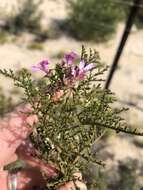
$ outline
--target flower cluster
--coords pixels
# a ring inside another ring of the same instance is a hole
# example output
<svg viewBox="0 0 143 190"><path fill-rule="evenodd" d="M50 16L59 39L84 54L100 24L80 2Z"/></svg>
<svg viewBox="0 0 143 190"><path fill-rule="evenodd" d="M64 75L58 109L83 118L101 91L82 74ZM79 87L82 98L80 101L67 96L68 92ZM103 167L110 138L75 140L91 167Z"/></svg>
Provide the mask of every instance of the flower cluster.
<svg viewBox="0 0 143 190"><path fill-rule="evenodd" d="M77 53L73 52L69 52L71 53L65 54L64 59L61 64L58 65L58 69L59 67L62 71L62 77L61 79L62 81L65 85L70 84L74 84L76 81L84 79L87 73L96 67L94 63L89 63L91 64L86 63L83 59L80 59L80 57ZM46 75L51 74L51 70L52 71L49 67L49 62L48 60L44 60L39 63L38 64L37 66L33 66L32 69L34 71L41 71L45 73Z"/></svg>

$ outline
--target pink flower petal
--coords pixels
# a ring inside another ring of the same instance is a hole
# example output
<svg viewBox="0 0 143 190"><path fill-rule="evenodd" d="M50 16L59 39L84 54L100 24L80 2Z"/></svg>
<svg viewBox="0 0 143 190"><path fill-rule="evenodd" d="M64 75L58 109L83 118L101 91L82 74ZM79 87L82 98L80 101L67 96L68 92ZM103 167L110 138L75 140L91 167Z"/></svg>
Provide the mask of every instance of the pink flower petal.
<svg viewBox="0 0 143 190"><path fill-rule="evenodd" d="M79 64L79 69L82 70L83 70L84 66L85 68L85 64L84 60L81 60Z"/></svg>
<svg viewBox="0 0 143 190"><path fill-rule="evenodd" d="M68 64L72 64L74 60L78 58L78 55L74 52L70 52L69 54L65 54L65 56L64 56L67 63Z"/></svg>
<svg viewBox="0 0 143 190"><path fill-rule="evenodd" d="M41 70L46 71L48 70L48 66L49 64L48 60L44 60L39 63L39 64L41 68Z"/></svg>
<svg viewBox="0 0 143 190"><path fill-rule="evenodd" d="M49 62L46 60L41 61L40 64L39 62L37 66L32 66L32 71L36 72L37 71L42 71L46 73L50 72L49 71L49 67L48 69Z"/></svg>
<svg viewBox="0 0 143 190"><path fill-rule="evenodd" d="M76 72L75 68L72 68L71 73L74 77L76 76Z"/></svg>
<svg viewBox="0 0 143 190"><path fill-rule="evenodd" d="M37 66L32 66L31 68L33 72L40 71L41 69Z"/></svg>
<svg viewBox="0 0 143 190"><path fill-rule="evenodd" d="M89 64L88 65L84 67L84 71L87 72L93 69L94 67L95 69L95 64L91 63Z"/></svg>

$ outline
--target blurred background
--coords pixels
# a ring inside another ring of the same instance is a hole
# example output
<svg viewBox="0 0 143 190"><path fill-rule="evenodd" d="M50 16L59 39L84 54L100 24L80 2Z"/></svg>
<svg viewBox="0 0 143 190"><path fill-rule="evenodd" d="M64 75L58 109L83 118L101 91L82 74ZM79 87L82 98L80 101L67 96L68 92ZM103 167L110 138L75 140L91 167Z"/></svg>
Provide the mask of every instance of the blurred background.
<svg viewBox="0 0 143 190"><path fill-rule="evenodd" d="M93 48L99 52L102 62L110 66L112 63L124 30L125 24L133 4L133 0L0 0L0 68L10 68L17 71L23 67L29 68L33 65L37 64L41 59L48 59L52 64L62 58L65 52L76 51L80 53L82 44L88 49ZM84 174L88 184L88 189L114 190L118 189L125 190L139 190L143 189L143 137L133 137L129 135L121 134L118 135L110 132L104 139L99 142L98 146L94 146L94 151L98 153L99 158L103 159L106 164L105 168L90 167L88 166ZM117 69L111 83L110 88L116 95L118 100L118 106L123 106L129 108L129 111L124 114L124 117L129 126L138 128L143 131L143 42L143 0L141 0L138 9L135 20ZM22 93L13 87L12 82L0 76L0 113L1 117L17 103L22 95ZM91 185L95 179L96 184L96 188ZM107 78L108 71L103 78Z"/></svg>

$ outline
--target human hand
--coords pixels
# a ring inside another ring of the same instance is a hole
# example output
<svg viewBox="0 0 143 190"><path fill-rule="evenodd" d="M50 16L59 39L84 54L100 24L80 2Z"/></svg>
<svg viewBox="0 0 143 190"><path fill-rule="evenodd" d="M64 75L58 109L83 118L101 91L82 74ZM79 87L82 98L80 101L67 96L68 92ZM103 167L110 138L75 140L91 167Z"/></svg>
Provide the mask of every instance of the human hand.
<svg viewBox="0 0 143 190"><path fill-rule="evenodd" d="M8 181L7 183L8 176L8 172L3 170L3 167L8 164L19 159L25 160L25 162L31 167L29 167L18 173L17 177L18 185L18 190L34 190L42 188L45 184L45 182L42 176L41 171L44 171L49 178L59 175L55 168L50 165L46 164L40 160L34 157L36 153L36 151L32 146L28 139L27 139L32 130L28 125L33 125L36 121L37 123L37 117L34 115L28 116L21 112L25 112L30 111L30 107L25 107L23 108L19 108L14 112L7 116L7 117L0 121L0 148L1 152L0 157L0 186L2 190L9 190L8 187ZM75 189L74 184L73 182L69 182L63 186L58 189L59 190L68 190ZM81 182L77 180L76 183L78 187L82 190L86 190L86 186Z"/></svg>

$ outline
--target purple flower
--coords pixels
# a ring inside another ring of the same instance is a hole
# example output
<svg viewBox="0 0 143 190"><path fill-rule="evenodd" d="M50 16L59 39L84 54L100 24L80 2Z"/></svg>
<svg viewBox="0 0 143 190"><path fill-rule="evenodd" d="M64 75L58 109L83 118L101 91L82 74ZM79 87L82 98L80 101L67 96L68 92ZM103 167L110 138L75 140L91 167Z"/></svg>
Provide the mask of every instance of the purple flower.
<svg viewBox="0 0 143 190"><path fill-rule="evenodd" d="M95 69L95 65L92 63L91 63L87 65L85 64L84 60L81 60L79 64L79 66L74 67L72 70L72 75L75 77L79 77L77 78L83 79L87 72L93 69L94 67Z"/></svg>
<svg viewBox="0 0 143 190"><path fill-rule="evenodd" d="M39 62L37 66L32 66L32 71L42 71L46 73L46 75L49 71L49 70L48 66L49 64L48 60L44 60L40 62L40 64Z"/></svg>
<svg viewBox="0 0 143 190"><path fill-rule="evenodd" d="M95 67L95 64L91 63L87 65L85 63L82 59L79 64L79 71L80 69L79 73L86 72L90 71L91 70Z"/></svg>
<svg viewBox="0 0 143 190"><path fill-rule="evenodd" d="M65 54L65 59L67 63L68 65L69 63L69 65L73 63L74 60L78 58L78 55L74 52L70 52L69 54Z"/></svg>

